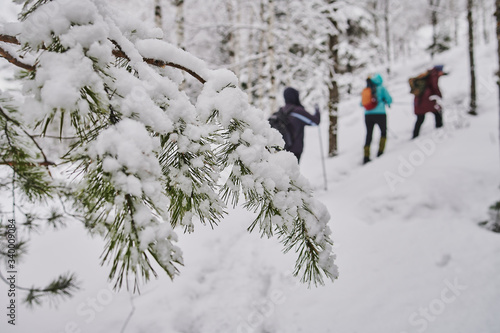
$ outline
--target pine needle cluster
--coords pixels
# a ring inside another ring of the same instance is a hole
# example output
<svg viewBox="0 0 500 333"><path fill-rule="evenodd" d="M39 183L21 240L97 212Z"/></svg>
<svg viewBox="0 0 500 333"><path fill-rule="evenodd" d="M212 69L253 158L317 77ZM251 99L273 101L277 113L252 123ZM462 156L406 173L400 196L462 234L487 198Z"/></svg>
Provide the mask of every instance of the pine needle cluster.
<svg viewBox="0 0 500 333"><path fill-rule="evenodd" d="M177 246L176 228L192 233L197 221L215 227L226 214L228 205L236 206L243 199L243 206L257 215L248 231L257 229L266 237L278 236L286 252L294 250L298 253L295 272L306 283L323 284L324 278L337 279L326 208L313 198L309 186L300 174L297 162L292 155L276 148L282 144L279 134L270 128L262 112L249 104L246 95L238 88L235 74L225 70L210 70L201 60L159 39L156 31L150 31L139 22L124 24L119 17L112 17L101 1L85 0L79 2L32 0L26 2L20 18L18 34L2 39L18 46L34 62L21 64L20 58L13 57L12 63L25 69L22 81L22 99L16 101L14 109L0 99L0 126L3 130L0 145L1 161L17 175L15 189L32 202L58 200L64 213L49 215L48 224L68 218L80 219L91 233L101 235L106 241L101 263L111 265L109 276L117 289L124 285L135 290L144 282L157 275L156 269L160 268L173 279L183 262L181 249ZM44 292L63 297L76 289L73 275L64 275L45 288L36 288L28 291L28 303L37 304ZM201 84L201 91L194 102L182 91L179 70L189 74ZM44 153L48 140L53 144L49 154ZM50 15L58 15L57 28ZM13 189L4 178L5 189Z"/></svg>

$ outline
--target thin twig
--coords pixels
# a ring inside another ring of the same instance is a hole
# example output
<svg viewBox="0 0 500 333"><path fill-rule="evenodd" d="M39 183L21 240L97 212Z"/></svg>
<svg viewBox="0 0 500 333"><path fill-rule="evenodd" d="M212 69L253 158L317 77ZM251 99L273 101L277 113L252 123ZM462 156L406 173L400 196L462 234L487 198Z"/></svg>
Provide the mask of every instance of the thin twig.
<svg viewBox="0 0 500 333"><path fill-rule="evenodd" d="M63 137L55 135L49 135L37 134L35 135L31 135L35 138L39 137L42 138L42 137L45 138L55 139L62 140L75 140L80 138L78 137Z"/></svg>
<svg viewBox="0 0 500 333"><path fill-rule="evenodd" d="M11 63L18 67L25 69L29 71L34 71L36 67L28 64L26 64L20 61L5 50L1 47L0 48L0 56L1 56Z"/></svg>
<svg viewBox="0 0 500 333"><path fill-rule="evenodd" d="M130 296L130 300L132 308L124 323L120 332L120 333L124 333L128 325L128 324L132 317L135 311L134 297L131 293Z"/></svg>
<svg viewBox="0 0 500 333"><path fill-rule="evenodd" d="M21 44L17 39L16 37L8 35L0 34L0 42L2 42L19 45Z"/></svg>
<svg viewBox="0 0 500 333"><path fill-rule="evenodd" d="M16 284L15 285L16 289L26 291L34 290L37 291L43 291L38 289L33 289L19 286ZM12 284L5 278L5 277L1 271L0 269L0 280L1 280L8 285Z"/></svg>
<svg viewBox="0 0 500 333"><path fill-rule="evenodd" d="M193 71L181 65L175 63L149 58L143 58L143 61L151 65L162 68L167 66L170 67L176 68L184 71L188 73L199 81L203 84L207 81L206 80L202 78L202 77ZM128 56L123 51L115 49L112 52L115 57L129 60Z"/></svg>
<svg viewBox="0 0 500 333"><path fill-rule="evenodd" d="M32 166L55 166L56 164L56 163L49 161L35 162L31 162L21 163L13 161L0 161L0 165L4 165L15 166L19 165Z"/></svg>
<svg viewBox="0 0 500 333"><path fill-rule="evenodd" d="M85 218L85 216L75 214L71 213L67 210L64 202L60 196L59 199L64 213L68 216L72 217L77 220L79 221L83 221Z"/></svg>
<svg viewBox="0 0 500 333"><path fill-rule="evenodd" d="M15 125L19 127L30 139L35 145L43 156L44 161L37 164L45 166L51 165L55 165L55 163L49 161L42 148L31 134L26 131L17 120L15 120L7 115L1 107L0 108L0 112L5 118L7 120L11 122ZM8 164L11 165L13 164Z"/></svg>

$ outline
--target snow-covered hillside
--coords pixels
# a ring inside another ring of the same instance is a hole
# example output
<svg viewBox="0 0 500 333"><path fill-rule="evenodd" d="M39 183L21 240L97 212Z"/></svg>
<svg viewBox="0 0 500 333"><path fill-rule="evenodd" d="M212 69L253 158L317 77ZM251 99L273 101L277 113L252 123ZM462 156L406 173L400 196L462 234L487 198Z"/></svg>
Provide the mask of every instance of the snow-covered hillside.
<svg viewBox="0 0 500 333"><path fill-rule="evenodd" d="M445 333L500 333L500 235L479 228L477 223L486 219L487 207L499 198L498 92L494 80L496 57L493 45L477 47L477 62L479 99L478 116L472 118L465 114L468 90L467 49L462 46L439 56L433 63L442 63L450 74L440 80L444 99L445 127L437 132L433 127L434 119L428 115L419 140L410 140L414 119L411 96L408 92L407 79L431 65L428 59L397 66L385 83L394 100L388 116L389 133L386 154L361 167L364 130L363 114L357 96L342 102L340 109L340 156L326 160L328 190L324 190L317 128L307 128L305 149L300 168L317 190L317 197L329 208L340 276L336 282L309 289L290 275L295 259L294 254L281 254L281 245L275 239L267 240L245 231L254 217L243 209L235 209L214 231L208 226L197 226L194 234L181 235L179 244L184 251L185 266L173 283L164 275L143 287L140 295L111 291L106 278L109 267L99 267L99 257L104 244L98 239L90 239L80 224L71 225L65 230L33 237L29 255L19 269L19 285L43 284L61 272L75 271L82 282L82 288L73 299L63 301L56 307L47 306L33 310L20 308L15 328L6 323L5 314L0 322L0 332L47 333L85 332L223 333L229 332L306 333L404 333L422 332ZM0 282L0 300L6 300L7 286ZM327 124L325 120L320 126L325 145ZM378 142L377 129L373 146Z"/></svg>

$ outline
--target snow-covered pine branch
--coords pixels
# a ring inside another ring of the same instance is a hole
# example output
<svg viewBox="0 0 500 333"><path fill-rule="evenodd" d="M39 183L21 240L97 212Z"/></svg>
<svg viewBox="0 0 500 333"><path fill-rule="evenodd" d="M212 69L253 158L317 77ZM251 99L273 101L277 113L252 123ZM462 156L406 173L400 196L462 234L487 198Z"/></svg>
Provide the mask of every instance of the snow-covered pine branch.
<svg viewBox="0 0 500 333"><path fill-rule="evenodd" d="M191 232L194 228L193 219L199 219L202 223L217 224L226 213L226 203L237 204L242 195L245 208L256 212L257 216L250 230L258 226L262 234L268 236L276 235L282 240L286 251L293 249L299 253L295 271L307 283L323 283L324 277L334 280L338 275L328 224L329 215L325 207L313 197L307 181L301 176L294 156L277 148L283 144L279 133L270 128L263 113L249 104L246 94L238 88L236 76L227 70L210 70L205 63L192 55L160 39L162 32L115 12L102 1L92 0L71 1L56 0L52 1L26 1L22 22L3 24L0 33L19 41L24 58L32 61L34 68L24 75L21 99L16 102L23 126L45 135L57 130L60 136L76 136L71 145L52 150L51 160L69 165L75 173L64 182L71 190L75 209L85 216L86 224L91 231L102 234L107 241L102 263L111 262L110 277L118 288L130 282L137 286L140 276L146 281L156 273L152 267L156 261L172 279L178 272L178 265L183 265L182 252L175 244L177 238L174 229L179 226ZM183 78L179 69L187 71L204 84L194 104L179 87ZM231 175L226 179L221 178L222 171L229 168ZM176 64L170 69L164 65Z"/></svg>

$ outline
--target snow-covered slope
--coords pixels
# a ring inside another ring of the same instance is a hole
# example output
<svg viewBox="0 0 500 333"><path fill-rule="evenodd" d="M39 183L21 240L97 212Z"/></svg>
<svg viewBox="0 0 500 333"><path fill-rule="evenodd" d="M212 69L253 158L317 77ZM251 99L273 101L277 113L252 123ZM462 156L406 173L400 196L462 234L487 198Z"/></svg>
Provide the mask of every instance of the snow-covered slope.
<svg viewBox="0 0 500 333"><path fill-rule="evenodd" d="M430 66L429 62L398 66L386 84L395 101L389 112L389 134L386 154L365 166L361 166L364 131L363 115L357 96L342 103L340 121L340 156L326 160L328 191L324 190L317 128L307 128L305 150L301 167L305 175L317 189L317 195L329 208L340 276L336 282L309 289L290 275L295 255L281 253L281 247L275 239L267 240L245 231L254 216L237 208L215 230L199 225L194 234L181 236L179 244L184 251L185 266L174 283L164 275L142 288L140 295L110 292L106 281L107 267L101 268L97 261L103 245L99 239L90 239L79 225L70 225L66 230L33 238L30 255L19 269L20 285L42 284L59 273L75 270L82 281L82 289L73 299L61 302L57 308L49 306L34 310L18 309L17 326L8 326L4 314L0 324L0 332L31 332L48 333L77 332L127 332L190 333L263 332L284 333L301 332L336 333L373 332L500 333L500 236L478 227L476 223L485 219L487 207L499 198L498 96L493 76L496 61L494 45L478 47L479 117L465 116L468 79L466 48L461 47L440 56L434 63L443 63L450 74L440 80L445 102L445 128L438 132L433 127L434 120L428 115L419 140L410 140L414 119L411 97L408 93L407 78ZM0 300L6 300L6 286L0 282ZM320 125L325 145L327 123ZM378 138L377 131L372 148L374 154Z"/></svg>

